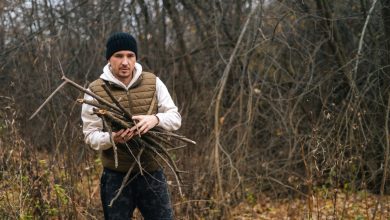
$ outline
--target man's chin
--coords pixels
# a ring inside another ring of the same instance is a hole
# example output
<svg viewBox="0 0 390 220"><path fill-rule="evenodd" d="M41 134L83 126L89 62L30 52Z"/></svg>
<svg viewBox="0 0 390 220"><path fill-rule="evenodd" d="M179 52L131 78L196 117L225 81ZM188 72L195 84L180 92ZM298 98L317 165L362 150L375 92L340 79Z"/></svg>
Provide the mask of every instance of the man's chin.
<svg viewBox="0 0 390 220"><path fill-rule="evenodd" d="M120 74L121 75L125 77L126 77L130 76L130 72L124 71L126 72L121 71Z"/></svg>

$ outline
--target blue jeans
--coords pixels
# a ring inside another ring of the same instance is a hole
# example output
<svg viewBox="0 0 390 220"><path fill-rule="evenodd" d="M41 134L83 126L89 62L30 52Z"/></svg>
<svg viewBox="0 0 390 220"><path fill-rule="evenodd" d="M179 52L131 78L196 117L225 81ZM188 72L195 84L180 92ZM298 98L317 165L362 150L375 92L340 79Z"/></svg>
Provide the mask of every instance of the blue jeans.
<svg viewBox="0 0 390 220"><path fill-rule="evenodd" d="M110 170L111 169L104 168L101 178L101 198L105 219L108 220L131 219L135 208L137 207L142 214L145 220L157 220L164 219L169 220L173 219L173 214L166 179L162 170L149 173L144 172L144 175L136 174L130 176L129 178L130 182L125 186L120 196L116 199L111 207L108 206L117 193L121 185L123 179L126 174Z"/></svg>

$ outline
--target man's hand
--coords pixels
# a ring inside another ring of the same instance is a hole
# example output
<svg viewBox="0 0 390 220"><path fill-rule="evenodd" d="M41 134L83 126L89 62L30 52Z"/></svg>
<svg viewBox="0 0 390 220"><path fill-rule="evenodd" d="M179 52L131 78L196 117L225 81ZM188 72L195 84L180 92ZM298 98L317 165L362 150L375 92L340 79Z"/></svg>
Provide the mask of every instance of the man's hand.
<svg viewBox="0 0 390 220"><path fill-rule="evenodd" d="M131 128L130 131L137 134L144 134L157 125L158 125L159 121L158 117L155 115L140 115L136 116L133 116L132 118L136 123L136 125ZM138 132L137 130L138 128Z"/></svg>
<svg viewBox="0 0 390 220"><path fill-rule="evenodd" d="M129 140L134 136L134 131L133 131L129 128L125 129L122 129L116 132L112 132L113 141L116 143L125 143Z"/></svg>

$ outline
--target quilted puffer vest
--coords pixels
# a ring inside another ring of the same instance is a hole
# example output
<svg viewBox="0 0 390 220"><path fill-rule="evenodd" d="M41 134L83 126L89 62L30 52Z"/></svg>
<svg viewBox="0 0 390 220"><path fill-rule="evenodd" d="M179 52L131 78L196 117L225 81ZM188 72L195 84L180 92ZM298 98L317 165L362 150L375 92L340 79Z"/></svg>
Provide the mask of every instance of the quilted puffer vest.
<svg viewBox="0 0 390 220"><path fill-rule="evenodd" d="M153 73L143 72L139 78L128 91L111 82L103 81L101 78L96 80L89 85L89 89L94 93L111 103L113 102L102 86L105 84L109 87L110 91L123 107L133 115L157 114L156 77ZM118 167L115 167L114 153L113 148L110 148L102 151L101 156L103 166L112 170L120 172L127 172L135 161L134 157L137 157L139 149L134 141L130 140L127 144L116 144L118 156ZM141 156L141 165L146 171L151 172L160 168L158 156L149 151L144 151ZM138 166L134 166L133 172L139 172ZM119 129L114 126L112 128L114 132Z"/></svg>

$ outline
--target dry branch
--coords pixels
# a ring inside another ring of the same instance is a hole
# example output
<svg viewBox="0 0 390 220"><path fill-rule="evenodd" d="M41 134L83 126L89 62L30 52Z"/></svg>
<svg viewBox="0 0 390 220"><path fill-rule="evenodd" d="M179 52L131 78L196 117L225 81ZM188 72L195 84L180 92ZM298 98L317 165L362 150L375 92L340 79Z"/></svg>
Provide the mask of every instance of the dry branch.
<svg viewBox="0 0 390 220"><path fill-rule="evenodd" d="M49 96L41 105L30 117L29 120L30 120L35 117L38 112L44 107L44 104L45 106L57 92L67 84L67 82L64 82L54 90Z"/></svg>
<svg viewBox="0 0 390 220"><path fill-rule="evenodd" d="M106 92L117 107L122 111L126 118L127 116L128 120L132 121L134 125L136 124L134 120L133 121L132 116L131 112L130 112L123 107L120 103L114 96L111 92L107 85L105 84L103 84L103 88ZM137 131L139 131L138 128L139 127L136 127Z"/></svg>
<svg viewBox="0 0 390 220"><path fill-rule="evenodd" d="M110 126L109 126L105 117L101 117L103 124L104 127L107 128L108 132L109 132L110 140L113 146L114 156L114 160L115 166L117 169L118 165L118 160L117 147L112 137L112 130Z"/></svg>
<svg viewBox="0 0 390 220"><path fill-rule="evenodd" d="M68 85L71 85L77 89L91 96L101 103L118 111L121 112L121 109L114 105L110 103L104 99L90 91L79 85L73 81L64 76L61 78L66 82L70 84Z"/></svg>
<svg viewBox="0 0 390 220"><path fill-rule="evenodd" d="M132 120L132 114L125 109L120 103L113 95L107 85L105 85L104 83L103 88L109 96L114 103L125 115L129 120Z"/></svg>
<svg viewBox="0 0 390 220"><path fill-rule="evenodd" d="M183 136L175 134L175 133L170 132L166 131L162 132L161 131L156 129L155 127L153 130L152 128L150 132L153 134L165 136L170 137L172 137L178 140L191 144L196 145L196 142Z"/></svg>
<svg viewBox="0 0 390 220"><path fill-rule="evenodd" d="M118 117L122 113L116 110L100 104L96 102L84 99L77 99L77 102L81 104L87 104L98 108L103 110L112 111L110 112L118 114ZM125 117L120 116L123 118Z"/></svg>
<svg viewBox="0 0 390 220"><path fill-rule="evenodd" d="M133 162L133 163L126 174L117 193L114 198L110 201L109 207L113 207L112 206L115 201L120 195L124 188L128 182L129 177L133 170L136 163L136 161ZM137 156L138 158L143 153L144 149L145 148L141 148L141 149ZM134 176L135 177L137 174Z"/></svg>
<svg viewBox="0 0 390 220"><path fill-rule="evenodd" d="M220 129L221 131L220 122L220 107L222 98L226 84L229 74L231 67L236 56L236 54L246 31L250 21L255 11L256 10L252 10L247 19L242 29L233 51L230 56L228 64L225 68L220 82L218 94L216 99L216 103L214 115L214 131L215 137L214 156L214 160L216 167L217 178L218 182L217 186L219 191L219 195L222 200L224 200L224 193L222 183L222 175L220 169L220 165L219 150L224 151L220 143ZM237 170L236 168L233 169ZM230 155L225 155L228 156Z"/></svg>
<svg viewBox="0 0 390 220"><path fill-rule="evenodd" d="M114 122L118 124L124 128L129 128L133 126L133 124L127 122L115 116L113 113L106 110L98 109L94 108L93 110L94 114L98 115L100 117L107 117L109 120Z"/></svg>

